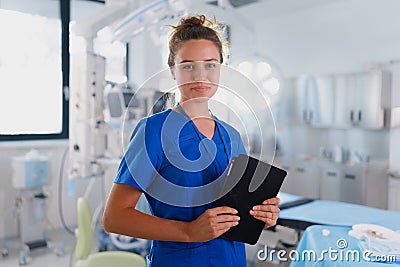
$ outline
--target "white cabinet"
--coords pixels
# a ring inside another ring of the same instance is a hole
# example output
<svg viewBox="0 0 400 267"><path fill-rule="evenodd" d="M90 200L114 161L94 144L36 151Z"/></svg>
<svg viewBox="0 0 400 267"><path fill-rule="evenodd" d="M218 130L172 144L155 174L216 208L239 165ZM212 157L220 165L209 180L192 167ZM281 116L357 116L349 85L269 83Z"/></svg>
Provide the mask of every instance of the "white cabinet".
<svg viewBox="0 0 400 267"><path fill-rule="evenodd" d="M387 167L383 165L377 166L370 166L366 169L366 173L364 189L363 196L363 204L369 206L378 208L387 209L388 205L388 184Z"/></svg>
<svg viewBox="0 0 400 267"><path fill-rule="evenodd" d="M330 164L334 166L332 166L322 167L321 173L320 190L320 198L324 200L339 201L340 201L341 179L341 175L340 170L334 165L336 164Z"/></svg>
<svg viewBox="0 0 400 267"><path fill-rule="evenodd" d="M381 106L382 94L386 94L390 87L391 73L384 71L372 71L363 73L336 75L335 78L335 99L334 110L335 116L333 125L340 128L344 127L353 126L371 129L378 129L384 127L384 111Z"/></svg>
<svg viewBox="0 0 400 267"><path fill-rule="evenodd" d="M398 211L400 212L400 177L398 178L397 179L394 175L393 177L390 177L388 183L388 208L389 210Z"/></svg>
<svg viewBox="0 0 400 267"><path fill-rule="evenodd" d="M313 124L319 127L329 127L332 125L334 117L333 118L334 102L334 77L331 75L319 75L315 77L317 88L317 97L318 103L316 113L316 119Z"/></svg>
<svg viewBox="0 0 400 267"><path fill-rule="evenodd" d="M340 183L340 201L352 203L357 204L363 204L363 198L365 174L365 168L350 167L344 166L341 168Z"/></svg>
<svg viewBox="0 0 400 267"><path fill-rule="evenodd" d="M297 80L296 86L298 105L298 110L299 120L307 124L311 124L315 119L315 115L317 108L317 98L316 83L314 77L311 75L300 75Z"/></svg>
<svg viewBox="0 0 400 267"><path fill-rule="evenodd" d="M319 183L320 179L319 170L318 166L313 161L291 160L285 160L279 159L275 161L275 165L287 171L287 176L285 179L281 189L282 192L293 194L310 198L319 198Z"/></svg>
<svg viewBox="0 0 400 267"><path fill-rule="evenodd" d="M289 172L283 183L281 190L283 192L310 198L335 201L339 201L370 206L383 209L387 209L388 193L388 180L386 167L383 165L344 165L331 162L315 160L298 160L277 158L273 164Z"/></svg>
<svg viewBox="0 0 400 267"><path fill-rule="evenodd" d="M334 78L335 82L335 86L334 93L335 91L334 102L334 119L333 126L337 128L346 128L350 126L350 116L349 116L351 108L349 108L350 104L349 103L352 96L350 91L348 90L349 86L349 75L335 75ZM354 100L354 95L353 98Z"/></svg>
<svg viewBox="0 0 400 267"><path fill-rule="evenodd" d="M387 209L387 183L386 168L383 166L358 166L360 165L350 166L332 163L322 166L320 193L321 199L325 200L340 201L356 204L360 204L378 208Z"/></svg>
<svg viewBox="0 0 400 267"><path fill-rule="evenodd" d="M319 168L312 162L305 161L301 162L295 162L294 167L292 172L293 182L293 193L297 195L303 196L309 198L315 198L315 199L319 198Z"/></svg>
<svg viewBox="0 0 400 267"><path fill-rule="evenodd" d="M298 108L299 120L304 123L312 125L316 127L329 127L333 121L333 110L334 82L333 76L323 76L303 75L297 78L297 82Z"/></svg>

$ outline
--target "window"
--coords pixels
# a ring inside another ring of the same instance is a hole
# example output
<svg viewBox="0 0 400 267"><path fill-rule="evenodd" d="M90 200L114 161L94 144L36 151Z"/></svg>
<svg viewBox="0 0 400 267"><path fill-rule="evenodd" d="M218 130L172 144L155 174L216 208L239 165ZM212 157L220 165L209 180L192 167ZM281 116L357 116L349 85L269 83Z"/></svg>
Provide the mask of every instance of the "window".
<svg viewBox="0 0 400 267"><path fill-rule="evenodd" d="M62 37L62 21L59 17L61 2L48 0L38 1L0 1L0 34L2 40L0 44L0 140L27 140L68 138L68 102L63 93L63 87L68 84L68 45ZM69 11L65 13L68 19ZM65 9L70 6L64 4Z"/></svg>

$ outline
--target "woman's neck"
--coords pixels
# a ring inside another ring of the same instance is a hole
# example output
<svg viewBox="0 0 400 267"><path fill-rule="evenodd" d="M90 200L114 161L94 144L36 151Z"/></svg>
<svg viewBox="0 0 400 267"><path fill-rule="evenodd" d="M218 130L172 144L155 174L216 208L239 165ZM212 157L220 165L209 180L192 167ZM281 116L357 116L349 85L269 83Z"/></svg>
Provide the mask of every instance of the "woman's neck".
<svg viewBox="0 0 400 267"><path fill-rule="evenodd" d="M205 100L197 101L194 99L188 100L184 100L182 98L179 104L189 116L191 119L198 118L210 118L210 116L208 104L208 100Z"/></svg>

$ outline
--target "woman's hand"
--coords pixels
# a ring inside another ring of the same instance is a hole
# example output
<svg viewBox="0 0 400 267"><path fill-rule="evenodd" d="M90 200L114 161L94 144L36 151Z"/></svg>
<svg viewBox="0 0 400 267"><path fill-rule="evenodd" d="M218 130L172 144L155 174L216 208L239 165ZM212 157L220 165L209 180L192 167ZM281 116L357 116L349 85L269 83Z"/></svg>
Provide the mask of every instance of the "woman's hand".
<svg viewBox="0 0 400 267"><path fill-rule="evenodd" d="M226 207L218 207L207 210L195 220L189 223L187 229L189 238L189 242L204 242L218 237L227 231L232 227L238 225L240 219L239 216L235 215L237 212L234 208Z"/></svg>
<svg viewBox="0 0 400 267"><path fill-rule="evenodd" d="M254 206L252 210L250 210L250 214L254 216L254 218L255 218L264 222L265 222L265 228L267 228L275 225L278 218L278 213L279 215L280 210L278 207L279 202L280 204L280 199L276 197L275 198L271 198L266 200L260 205L258 205Z"/></svg>

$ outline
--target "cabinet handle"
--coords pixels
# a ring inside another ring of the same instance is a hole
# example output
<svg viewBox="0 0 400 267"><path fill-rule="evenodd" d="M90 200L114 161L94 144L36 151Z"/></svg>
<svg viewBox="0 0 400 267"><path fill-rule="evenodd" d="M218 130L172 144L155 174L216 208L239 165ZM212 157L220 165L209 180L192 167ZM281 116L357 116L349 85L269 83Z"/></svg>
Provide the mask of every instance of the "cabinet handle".
<svg viewBox="0 0 400 267"><path fill-rule="evenodd" d="M351 122L354 122L354 114L353 110L351 110L350 115Z"/></svg>
<svg viewBox="0 0 400 267"><path fill-rule="evenodd" d="M361 122L362 118L362 114L361 110L359 110L358 115L358 121Z"/></svg>
<svg viewBox="0 0 400 267"><path fill-rule="evenodd" d="M304 110L303 113L303 119L306 123L308 119L307 116L307 112L308 114L307 110Z"/></svg>
<svg viewBox="0 0 400 267"><path fill-rule="evenodd" d="M303 168L296 168L296 171L300 172L304 172L306 170Z"/></svg>
<svg viewBox="0 0 400 267"><path fill-rule="evenodd" d="M335 177L338 175L334 172L327 172L328 177L329 176Z"/></svg>
<svg viewBox="0 0 400 267"><path fill-rule="evenodd" d="M345 177L347 179L355 179L356 178L355 175L345 174L344 178Z"/></svg>

